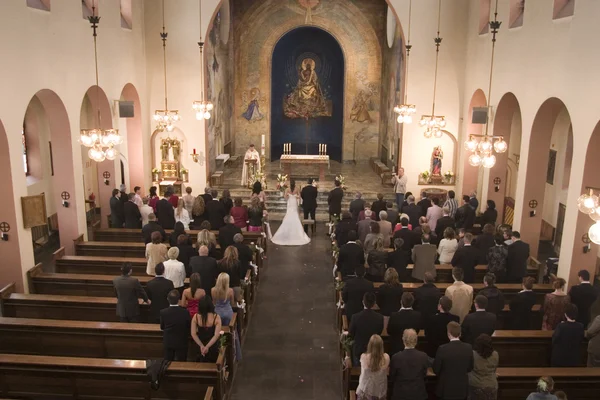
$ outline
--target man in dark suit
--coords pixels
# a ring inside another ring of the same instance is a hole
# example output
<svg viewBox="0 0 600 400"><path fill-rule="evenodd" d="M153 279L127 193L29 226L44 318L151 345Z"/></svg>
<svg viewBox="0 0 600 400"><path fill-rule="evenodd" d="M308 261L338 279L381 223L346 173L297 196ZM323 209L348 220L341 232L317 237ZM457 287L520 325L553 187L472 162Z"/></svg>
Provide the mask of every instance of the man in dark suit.
<svg viewBox="0 0 600 400"><path fill-rule="evenodd" d="M427 213L427 210L432 206L431 201L431 200L427 198L426 192L423 191L421 194L421 199L417 204L421 209L421 215L419 216L425 217Z"/></svg>
<svg viewBox="0 0 600 400"><path fill-rule="evenodd" d="M163 243L166 239L166 232L160 224L156 222L156 216L153 212L148 215L148 223L142 229L142 235L144 239L145 244L151 243L151 236L153 232L157 231L161 234Z"/></svg>
<svg viewBox="0 0 600 400"><path fill-rule="evenodd" d="M430 318L425 326L425 336L429 345L428 355L435 356L438 347L449 342L447 331L448 323L453 322L459 323L460 317L450 313L452 306L452 300L446 296L442 296L439 300L437 307L437 313Z"/></svg>
<svg viewBox="0 0 600 400"><path fill-rule="evenodd" d="M392 400L428 400L428 394L426 389L425 380L430 363L429 356L425 353L416 349L418 337L416 331L412 329L406 329L403 334L402 338L404 346L404 350L393 355L390 362L390 371L389 378L393 383Z"/></svg>
<svg viewBox="0 0 600 400"><path fill-rule="evenodd" d="M423 285L415 289L414 294L415 300L414 309L420 312L422 316L422 325L423 327L427 326L428 320L436 314L438 308L439 300L441 296L440 290L434 285L435 277L431 272L425 272L423 281Z"/></svg>
<svg viewBox="0 0 600 400"><path fill-rule="evenodd" d="M168 189L165 193L165 197L158 201L156 207L156 214L158 219L158 223L165 229L173 229L175 224L174 208L168 199L173 195Z"/></svg>
<svg viewBox="0 0 600 400"><path fill-rule="evenodd" d="M109 204L110 204L111 218L111 228L122 228L124 223L124 215L123 204L120 200L121 195L119 189L113 189Z"/></svg>
<svg viewBox="0 0 600 400"><path fill-rule="evenodd" d="M247 272L251 267L250 265L253 260L253 253L249 246L243 243L244 239L243 235L240 232L233 237L234 244L233 245L238 251L238 257L240 264L240 279L244 280Z"/></svg>
<svg viewBox="0 0 600 400"><path fill-rule="evenodd" d="M188 278L191 274L190 259L198 254L196 249L192 245L190 241L188 236L182 234L177 237L177 247L179 250L179 254L177 260L183 263L186 271L186 275Z"/></svg>
<svg viewBox="0 0 600 400"><path fill-rule="evenodd" d="M569 292L571 303L576 305L578 310L577 321L583 324L586 329L590 321L591 315L590 310L592 305L596 300L598 296L598 291L590 282L590 273L586 270L580 270L578 273L579 284L572 287Z"/></svg>
<svg viewBox="0 0 600 400"><path fill-rule="evenodd" d="M149 302L148 296L142 287L138 279L130 276L132 271L131 263L124 263L121 269L122 275L113 279L113 286L114 286L117 298L117 316L119 316L121 322L139 322L140 316L140 311L138 298L142 298L146 304Z"/></svg>
<svg viewBox="0 0 600 400"><path fill-rule="evenodd" d="M349 329L349 335L355 340L352 347L353 359L353 365L357 366L360 365L360 357L362 353L366 352L368 343L372 335L376 334L381 335L384 327L384 320L383 315L373 310L372 309L376 301L376 297L374 292L366 292L363 297L363 303L364 309L353 316Z"/></svg>
<svg viewBox="0 0 600 400"><path fill-rule="evenodd" d="M473 237L471 233L466 233L464 237L464 246L457 249L451 261L451 265L454 267L458 267L462 269L464 274L464 279L462 280L466 283L474 283L475 277L475 268L478 264L479 254L478 250L471 245Z"/></svg>
<svg viewBox="0 0 600 400"><path fill-rule="evenodd" d="M510 310L510 329L515 330L527 330L531 329L532 309L537 302L536 295L532 290L535 279L531 277L526 277L523 281L523 290L513 296L509 304Z"/></svg>
<svg viewBox="0 0 600 400"><path fill-rule="evenodd" d="M212 230L219 230L224 224L224 218L226 214L225 208L223 203L218 200L218 191L213 189L211 193L212 198L205 205L205 213L208 221L210 222ZM226 250L222 248L222 251Z"/></svg>
<svg viewBox="0 0 600 400"><path fill-rule="evenodd" d="M130 193L128 196L128 201L124 205L124 212L125 228L133 229L138 228L142 228L141 218L141 214L139 208L135 202L135 193Z"/></svg>
<svg viewBox="0 0 600 400"><path fill-rule="evenodd" d="M343 189L340 187L342 183L335 179L335 188L331 191L330 191L328 196L329 214L331 216L336 215L339 217L341 213L341 203L344 196Z"/></svg>
<svg viewBox="0 0 600 400"><path fill-rule="evenodd" d="M496 276L492 273L487 273L484 277L484 288L479 291L476 295L481 295L486 297L488 301L488 304L486 308L486 311L493 313L497 315L503 310L505 303L504 296L500 289L495 285L496 281Z"/></svg>
<svg viewBox="0 0 600 400"><path fill-rule="evenodd" d="M386 204L386 209L388 216L387 221L389 221L392 225L392 232L395 228L395 227L399 221L399 212L393 208L393 203L392 203L388 201Z"/></svg>
<svg viewBox="0 0 600 400"><path fill-rule="evenodd" d="M370 226L372 221L374 221L374 218L370 209L366 209L364 212L365 218L357 223L357 230L358 238L364 246L365 237L370 233Z"/></svg>
<svg viewBox="0 0 600 400"><path fill-rule="evenodd" d="M474 210L469 203L469 196L464 195L463 198L463 202L462 206L458 208L456 214L455 218L456 222L456 228L458 229L462 228L469 232L472 228L475 220L476 215Z"/></svg>
<svg viewBox="0 0 600 400"><path fill-rule="evenodd" d="M519 232L513 231L511 235L512 243L508 246L507 265L507 274L508 282L515 283L521 283L523 278L527 275L527 265L530 254L530 249L528 244L521 241Z"/></svg>
<svg viewBox="0 0 600 400"><path fill-rule="evenodd" d="M205 186L204 194L201 195L205 205L209 203L208 202L212 200L211 192L211 188L207 186L206 188ZM207 220L207 216L206 207L204 211L204 212L200 217L200 221L194 221L194 225L195 225L199 226L203 221Z"/></svg>
<svg viewBox="0 0 600 400"><path fill-rule="evenodd" d="M356 266L355 271L356 277L347 280L342 290L342 298L346 315L349 323L352 323L352 316L360 311L363 307L362 300L365 293L370 292L374 292L374 288L373 283L364 278L365 272L365 268L362 266Z"/></svg>
<svg viewBox="0 0 600 400"><path fill-rule="evenodd" d="M234 244L234 236L237 234L241 234L241 229L234 225L234 219L231 215L227 215L223 218L224 224L220 229L219 227L218 242L223 253L227 247Z"/></svg>
<svg viewBox="0 0 600 400"><path fill-rule="evenodd" d="M405 251L410 253L415 244L420 242L420 237L408 228L409 222L408 218L402 218L400 222L401 228L395 232L393 238L401 238L403 241L402 249Z"/></svg>
<svg viewBox="0 0 600 400"><path fill-rule="evenodd" d="M573 304L567 304L565 308L565 320L558 324L554 331L552 339L552 346L551 367L575 367L582 366L581 353L581 346L586 333L583 325L575 320L578 314L577 306Z"/></svg>
<svg viewBox="0 0 600 400"><path fill-rule="evenodd" d="M492 336L495 330L496 322L497 318L495 314L485 311L488 304L488 300L485 296L479 295L475 297L474 303L475 307L475 312L468 314L464 319L462 323L462 340L467 343L473 345L477 337L481 334L485 334Z"/></svg>
<svg viewBox="0 0 600 400"><path fill-rule="evenodd" d="M149 322L154 323L159 323L160 319L160 311L170 306L167 297L170 291L174 289L173 282L164 276L165 270L164 264L162 262L155 265L155 272L156 276L147 283L146 290L148 297L151 302L150 309Z"/></svg>
<svg viewBox="0 0 600 400"><path fill-rule="evenodd" d="M386 201L382 199L384 197L382 193L378 193L377 196L377 200L373 202L371 206L371 211L373 212L376 222L380 220L379 214L381 210L382 211L386 210Z"/></svg>
<svg viewBox="0 0 600 400"><path fill-rule="evenodd" d="M197 272L200 276L201 280L201 286L205 291L208 296L210 296L211 288L215 286L218 273L217 270L217 263L215 259L208 256L209 252L208 247L203 245L199 249L199 256L192 257L190 260L190 266L192 274Z"/></svg>
<svg viewBox="0 0 600 400"><path fill-rule="evenodd" d="M313 179L309 177L307 186L303 187L301 191L302 205L305 220L309 218L314 221L316 217L317 200L318 192L317 188L313 184ZM316 225L316 224L311 225L312 233L314 234ZM308 225L304 225L304 229L307 234L308 232Z"/></svg>
<svg viewBox="0 0 600 400"><path fill-rule="evenodd" d="M353 220L356 222L358 221L359 213L365 209L365 200L362 199L362 193L358 192L357 191L355 199L351 201L349 207L349 211L352 215Z"/></svg>
<svg viewBox="0 0 600 400"><path fill-rule="evenodd" d="M422 208L415 204L415 197L411 194L407 199L408 205L402 208L401 212L407 214L409 218L409 223L412 227L414 229L419 226L419 219L422 215Z"/></svg>
<svg viewBox="0 0 600 400"><path fill-rule="evenodd" d="M420 312L413 310L414 297L413 297L412 293L404 292L401 298L401 307L399 311L391 314L387 327L387 331L390 337L391 344L390 349L390 354L392 355L404 349L402 338L405 329L413 329L418 333L421 328L422 317Z"/></svg>
<svg viewBox="0 0 600 400"><path fill-rule="evenodd" d="M397 272L399 278L401 282L406 282L410 281L409 276L410 275L407 269L407 267L410 262L410 255L409 251L404 250L404 240L400 238L393 239L394 247L394 251L390 252L388 256L387 264L388 268L394 268Z"/></svg>
<svg viewBox="0 0 600 400"><path fill-rule="evenodd" d="M442 218L438 219L435 230L438 240L444 239L444 232L446 228L450 227L455 229L455 220L450 215L450 209L447 207L443 207L442 210L443 215Z"/></svg>
<svg viewBox="0 0 600 400"><path fill-rule="evenodd" d="M169 306L160 311L160 327L163 332L163 337L164 359L170 361L187 361L188 344L190 332L191 317L187 309L179 306L180 296L178 290L171 290L168 294L167 298Z"/></svg>
<svg viewBox="0 0 600 400"><path fill-rule="evenodd" d="M357 237L356 231L350 231L348 234L348 242L340 247L337 264L338 270L341 274L344 281L347 277L355 275L355 269L359 266L364 266L365 260L363 249L356 243Z"/></svg>
<svg viewBox="0 0 600 400"><path fill-rule="evenodd" d="M433 366L433 370L437 377L437 383L436 394L439 399L450 400L466 399L468 394L468 373L473 370L474 364L473 350L471 345L460 341L461 327L457 322L449 322L447 328L449 343L443 345L438 348Z"/></svg>

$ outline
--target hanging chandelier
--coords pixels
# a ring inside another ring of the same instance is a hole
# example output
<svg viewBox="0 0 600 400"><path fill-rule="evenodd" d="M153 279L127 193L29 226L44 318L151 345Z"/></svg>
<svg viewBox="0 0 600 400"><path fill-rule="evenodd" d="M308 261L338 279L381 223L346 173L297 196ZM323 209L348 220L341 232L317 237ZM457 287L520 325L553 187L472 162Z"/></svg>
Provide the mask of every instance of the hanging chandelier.
<svg viewBox="0 0 600 400"><path fill-rule="evenodd" d="M119 153L113 146L121 144L123 140L117 129L108 129L94 128L92 129L80 129L80 135L79 142L86 147L89 148L88 153L89 158L97 162L101 162L106 159L115 160ZM100 126L101 118L99 104L99 77L98 68L97 45L97 29L101 18L95 14L95 1L92 5L92 16L87 17L90 23L93 31L94 52L95 60L96 103L97 105L97 126Z"/></svg>
<svg viewBox="0 0 600 400"><path fill-rule="evenodd" d="M412 123L412 118L416 111L416 106L408 103L408 87L409 65L409 61L410 51L412 47L410 43L412 6L412 0L410 0L409 5L408 30L406 49L407 53L406 62L405 87L405 91L404 100L403 104L396 105L393 110L397 115L398 113L397 122L401 124L404 123L408 124Z"/></svg>
<svg viewBox="0 0 600 400"><path fill-rule="evenodd" d="M441 138L443 134L442 130L446 125L446 121L444 116L435 115L435 106L437 83L437 78L439 59L439 50L442 40L440 36L441 16L441 0L438 0L438 18L437 37L433 39L436 47L436 55L434 79L432 110L431 115L422 115L419 124L420 126L425 128L424 135L427 138Z"/></svg>
<svg viewBox="0 0 600 400"><path fill-rule="evenodd" d="M496 156L492 153L503 153L507 151L508 145L504 140L503 136L489 135L489 117L486 118L485 134L472 134L464 144L466 150L472 153L468 159L470 165L476 167L482 166L485 168L492 168L496 162ZM487 106L488 114L490 111L490 104L493 75L494 57L495 51L496 35L502 23L497 20L498 10L498 0L496 0L494 16L494 20L489 22L490 30L492 34L492 48L489 84L487 100Z"/></svg>
<svg viewBox="0 0 600 400"><path fill-rule="evenodd" d="M169 110L168 106L167 75L167 67L166 44L168 34L165 29L165 13L164 0L162 0L162 23L163 21L162 31L160 34L163 45L163 56L164 78L164 90L165 94L164 103L164 109L155 110L154 119L157 123L157 129L160 133L166 131L171 133L174 129L174 123L178 122L181 118L178 110Z"/></svg>
<svg viewBox="0 0 600 400"><path fill-rule="evenodd" d="M590 227L588 231L588 235L591 241L596 244L600 244L600 200L598 195L594 194L593 189L589 189L589 192L581 195L578 199L577 203L579 211L590 216L590 217L595 223Z"/></svg>
<svg viewBox="0 0 600 400"><path fill-rule="evenodd" d="M212 102L205 100L204 93L204 68L203 49L204 43L202 39L202 7L201 0L199 0L199 5L200 35L200 39L198 43L199 48L200 52L200 84L201 88L200 95L201 100L193 102L192 107L196 114L196 120L207 120L211 118L211 112L214 107Z"/></svg>

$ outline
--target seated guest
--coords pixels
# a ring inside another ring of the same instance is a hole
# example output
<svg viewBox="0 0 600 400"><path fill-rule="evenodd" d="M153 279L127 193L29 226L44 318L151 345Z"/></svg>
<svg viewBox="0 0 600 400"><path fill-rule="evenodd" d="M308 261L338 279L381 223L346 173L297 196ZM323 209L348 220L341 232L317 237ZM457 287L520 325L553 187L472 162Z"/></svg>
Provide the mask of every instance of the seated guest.
<svg viewBox="0 0 600 400"><path fill-rule="evenodd" d="M386 328L390 315L394 312L400 309L401 303L400 299L403 293L403 287L399 280L396 270L392 268L388 268L385 273L383 285L379 287L377 294L377 303L380 309L381 314L384 316L384 321Z"/></svg>
<svg viewBox="0 0 600 400"><path fill-rule="evenodd" d="M128 197L128 201L123 204L124 221L125 223L124 227L131 229L137 229L142 228L142 224L141 219L142 219L140 210L138 206L135 202L135 193L129 193Z"/></svg>
<svg viewBox="0 0 600 400"><path fill-rule="evenodd" d="M482 213L481 222L483 224L490 224L493 226L495 226L498 215L495 202L492 200L487 200L487 207L483 214Z"/></svg>
<svg viewBox="0 0 600 400"><path fill-rule="evenodd" d="M219 341L222 324L220 316L215 313L214 306L208 296L204 296L199 302L198 307L198 311L194 316L191 322L191 337L199 348L197 353L196 362L215 363L219 355Z"/></svg>
<svg viewBox="0 0 600 400"><path fill-rule="evenodd" d="M479 254L478 263L483 264L487 263L488 261L487 257L490 249L495 246L495 229L494 225L490 224L483 225L482 234L478 235L476 239L474 239L473 243L473 247L477 250Z"/></svg>
<svg viewBox="0 0 600 400"><path fill-rule="evenodd" d="M147 264L146 273L149 275L154 275L154 270L156 265L167 260L167 246L160 242L162 238L160 232L153 232L151 236L152 241L146 245L145 256L147 260Z"/></svg>
<svg viewBox="0 0 600 400"><path fill-rule="evenodd" d="M461 328L459 324L455 322L450 322L447 327L449 343L443 345L438 348L433 366L433 371L437 376L437 382L436 395L441 399L466 399L468 394L469 381L468 380L468 373L472 371L474 366L474 359L471 345L460 340Z"/></svg>
<svg viewBox="0 0 600 400"><path fill-rule="evenodd" d="M402 336L405 329L413 329L418 333L421 328L421 322L422 318L420 312L413 310L414 297L411 293L407 292L402 294L401 303L401 307L399 311L391 314L387 328L391 343L390 348L390 354L394 354L403 349Z"/></svg>
<svg viewBox="0 0 600 400"><path fill-rule="evenodd" d="M417 236L414 232L409 229L409 220L406 218L401 218L400 223L400 229L396 230L393 237L394 239L399 238L403 239L403 244L402 248L404 251L411 252L414 245L417 241ZM420 237L418 237L418 242L420 242Z"/></svg>
<svg viewBox="0 0 600 400"><path fill-rule="evenodd" d="M420 245L413 246L412 255L413 264L412 278L419 280L423 280L426 272L429 272L436 276L435 261L437 257L437 251L436 246L430 243L430 235L426 233L422 235L422 236Z"/></svg>
<svg viewBox="0 0 600 400"><path fill-rule="evenodd" d="M201 287L206 293L210 293L211 288L215 286L217 274L217 262L214 258L209 256L208 246L201 245L199 249L199 255L191 258L190 261L191 274L198 274L202 283Z"/></svg>
<svg viewBox="0 0 600 400"><path fill-rule="evenodd" d="M165 267L162 263L158 263L155 268L156 276L146 284L146 292L150 301L150 309L149 322L156 323L160 323L160 311L169 307L168 295L174 288L173 282L165 278L164 274L165 272Z"/></svg>
<svg viewBox="0 0 600 400"><path fill-rule="evenodd" d="M455 220L450 215L450 209L446 206L442 208L442 212L443 216L438 220L436 226L434 230L436 234L439 238L443 237L446 228L451 227L454 231L455 225Z"/></svg>
<svg viewBox="0 0 600 400"><path fill-rule="evenodd" d="M584 328L587 328L590 320L590 309L598 297L598 289L591 285L590 280L590 273L586 270L580 270L578 273L579 284L571 287L569 294L572 303L577 306L578 312L577 321L583 324Z"/></svg>
<svg viewBox="0 0 600 400"><path fill-rule="evenodd" d="M437 251L439 255L439 264L450 264L455 253L458 248L458 242L455 237L455 232L453 228L447 227L444 231L444 235L439 244Z"/></svg>
<svg viewBox="0 0 600 400"><path fill-rule="evenodd" d="M378 236L373 243L373 248L368 254L367 260L368 268L366 276L367 279L373 282L382 282L383 280L387 265L388 252L384 248L383 244L383 240Z"/></svg>
<svg viewBox="0 0 600 400"><path fill-rule="evenodd" d="M556 390L555 395L557 399L558 400L568 400L566 393L563 391L557 391Z"/></svg>
<svg viewBox="0 0 600 400"><path fill-rule="evenodd" d="M469 283L473 283L475 279L475 268L478 264L478 251L471 244L473 237L471 233L466 233L464 237L464 245L462 248L458 248L451 261L452 266L462 268L464 275L464 282Z"/></svg>
<svg viewBox="0 0 600 400"><path fill-rule="evenodd" d="M408 251L404 250L403 246L404 242L402 238L394 238L394 251L388 253L388 258L387 263L388 267L393 268L397 271L399 278L402 282L407 282L409 279L409 273L408 275L407 267L410 262L410 256Z"/></svg>
<svg viewBox="0 0 600 400"><path fill-rule="evenodd" d="M561 278L557 278L553 283L554 292L546 294L544 299L543 308L542 330L554 330L559 323L563 320L567 305L570 304L570 297L565 292L566 281Z"/></svg>
<svg viewBox="0 0 600 400"><path fill-rule="evenodd" d="M459 317L450 313L452 306L452 300L446 296L442 296L439 300L437 307L437 313L430 318L425 326L425 336L429 345L430 352L429 354L434 356L437 351L438 347L449 342L447 331L447 327L450 322L459 322Z"/></svg>
<svg viewBox="0 0 600 400"><path fill-rule="evenodd" d="M171 290L168 294L167 299L170 306L160 311L160 327L163 332L163 339L164 359L170 361L187 361L188 345L191 319L187 310L179 305L180 296L179 292L175 290Z"/></svg>
<svg viewBox="0 0 600 400"><path fill-rule="evenodd" d="M496 278L493 273L487 273L484 277L484 288L477 293L477 295L482 295L486 297L488 301L488 304L486 308L486 311L493 313L497 315L503 310L505 303L504 296L502 292L495 286Z"/></svg>
<svg viewBox="0 0 600 400"><path fill-rule="evenodd" d="M460 317L461 322L470 311L473 299L473 287L464 283L463 278L463 269L455 267L452 270L452 276L455 282L447 288L444 295L452 300L452 308L449 312Z"/></svg>
<svg viewBox="0 0 600 400"><path fill-rule="evenodd" d="M496 276L498 282L502 282L506 279L508 249L504 244L504 239L501 235L497 235L494 237L495 245L489 249L487 255L487 259L488 271Z"/></svg>
<svg viewBox="0 0 600 400"><path fill-rule="evenodd" d="M142 227L142 235L144 238L144 243L147 244L151 242L151 236L153 232L160 232L160 242L166 241L166 234L162 226L156 222L156 215L152 213L148 215L148 223Z"/></svg>
<svg viewBox="0 0 600 400"><path fill-rule="evenodd" d="M429 226L431 230L435 232L437 225L437 221L443 217L443 211L441 207L439 207L439 199L434 197L431 201L431 206L427 210L426 219Z"/></svg>
<svg viewBox="0 0 600 400"><path fill-rule="evenodd" d="M206 293L211 293L205 291L202 287L201 279L199 273L193 273L190 278L190 286L184 290L182 297L181 305L186 308L191 318L193 318L196 313L197 315L199 301L206 296Z"/></svg>
<svg viewBox="0 0 600 400"><path fill-rule="evenodd" d="M164 262L164 277L172 282L175 289L182 293L184 289L184 283L186 278L186 274L185 267L183 263L177 260L179 253L179 249L176 247L171 247L168 251L168 258L170 259Z"/></svg>
<svg viewBox="0 0 600 400"><path fill-rule="evenodd" d="M231 207L230 214L234 220L234 225L239 228L243 231L246 231L248 218L248 212L247 208L243 206L243 202L241 197L236 197L234 201L234 205L232 209Z"/></svg>
<svg viewBox="0 0 600 400"><path fill-rule="evenodd" d="M178 199L177 207L175 209L174 214L176 223L179 222L183 223L184 229L189 229L191 218L185 206L183 198L179 198L181 199Z"/></svg>
<svg viewBox="0 0 600 400"><path fill-rule="evenodd" d="M510 329L515 330L527 330L531 329L532 309L536 302L537 301L536 296L532 289L535 281L533 277L525 277L522 286L523 289L512 298L509 304L510 310Z"/></svg>
<svg viewBox="0 0 600 400"><path fill-rule="evenodd" d="M588 339L587 356L587 367L600 367L600 314L591 322L584 336Z"/></svg>
<svg viewBox="0 0 600 400"><path fill-rule="evenodd" d="M404 350L394 354L391 360L391 368L389 376L389 380L393 382L392 400L428 400L428 395L425 383L425 379L427 375L427 370L430 365L429 357L423 352L416 349L418 335L413 329L406 329L403 334L402 338L404 346Z"/></svg>
<svg viewBox="0 0 600 400"><path fill-rule="evenodd" d="M413 308L421 313L423 320L423 327L427 322L427 320L435 315L438 307L438 303L441 296L439 289L435 285L435 276L430 272L426 272L423 280L424 284L414 290L415 303Z"/></svg>
<svg viewBox="0 0 600 400"><path fill-rule="evenodd" d="M234 291L236 301L240 302L242 298L240 272L240 264L238 251L234 246L230 246L225 249L223 257L217 264L217 273L225 273L229 275L229 285Z"/></svg>
<svg viewBox="0 0 600 400"><path fill-rule="evenodd" d="M348 242L340 247L337 263L338 269L342 276L342 279L355 275L355 269L358 265L364 267L365 260L363 248L356 243L357 237L356 231L350 231L347 236Z"/></svg>
<svg viewBox="0 0 600 400"><path fill-rule="evenodd" d="M218 242L221 248L221 251L223 251L228 247L234 245L234 239L235 234L241 233L241 229L234 225L234 218L230 215L226 215L223 219L225 224L219 229Z"/></svg>
<svg viewBox="0 0 600 400"><path fill-rule="evenodd" d="M176 222L172 233L170 234L169 239L169 243L171 247L176 246L177 244L177 240L180 235L186 235L187 237L184 226L182 222Z"/></svg>
<svg viewBox="0 0 600 400"><path fill-rule="evenodd" d="M360 212L364 210L365 205L365 201L366 200L362 199L362 194L358 191L355 196L355 199L351 201L349 207L349 211L352 215L352 219L356 222L358 222L358 217Z"/></svg>
<svg viewBox="0 0 600 400"><path fill-rule="evenodd" d="M204 215L205 217L205 204L204 199L202 195L198 195L194 200L193 207L192 207L190 228L195 230L200 229L201 223L205 220Z"/></svg>
<svg viewBox="0 0 600 400"><path fill-rule="evenodd" d="M379 313L373 310L375 303L375 294L372 292L366 292L363 297L363 303L364 309L353 316L349 329L349 335L353 338L354 342L352 348L353 365L358 366L360 362L361 355L366 352L368 343L372 335L381 334L384 328L384 317Z"/></svg>
<svg viewBox="0 0 600 400"><path fill-rule="evenodd" d="M264 209L261 205L259 197L252 197L250 201L250 206L248 209L248 232L262 232L263 219Z"/></svg>
<svg viewBox="0 0 600 400"><path fill-rule="evenodd" d="M177 241L177 247L179 251L179 255L177 258L177 260L183 263L186 273L187 278L191 275L191 271L190 262L191 258L197 255L197 251L190 242L189 236L185 235L179 235Z"/></svg>
<svg viewBox="0 0 600 400"><path fill-rule="evenodd" d="M197 237L196 246L198 248L201 246L207 246L210 256L216 259L221 259L221 253L217 247L217 242L215 234L210 231L211 227L209 221L204 221L201 225L202 230L198 233ZM223 247L220 251L224 251Z"/></svg>
<svg viewBox="0 0 600 400"><path fill-rule="evenodd" d="M574 367L581 366L581 345L585 336L585 331L582 323L576 321L578 310L576 305L572 304L567 304L565 311L565 320L558 324L554 331L552 338L552 348L551 367Z"/></svg>
<svg viewBox="0 0 600 400"><path fill-rule="evenodd" d="M367 234L363 243L363 248L366 255L375 248L375 242L380 238L383 246L383 238L380 232L380 228L379 224L375 221L371 221L370 226L370 233Z"/></svg>
<svg viewBox="0 0 600 400"><path fill-rule="evenodd" d="M339 247L343 246L348 240L348 233L351 231L356 231L357 227L356 223L353 221L352 216L349 212L343 212L341 216L342 217L336 226L335 234L335 238L337 242Z"/></svg>
<svg viewBox="0 0 600 400"><path fill-rule="evenodd" d="M357 228L358 238L360 242L364 244L367 236L371 231L372 214L371 210L366 210L364 211L365 215L365 219L361 220L357 223Z"/></svg>
<svg viewBox="0 0 600 400"><path fill-rule="evenodd" d="M366 292L374 292L374 288L373 283L365 279L365 268L362 266L357 266L355 270L356 277L351 278L347 280L342 290L342 299L344 303L344 308L349 324L352 320L352 316L360 311L363 307L362 300Z"/></svg>
<svg viewBox="0 0 600 400"><path fill-rule="evenodd" d="M537 383L537 388L536 392L530 393L526 400L558 400L556 396L551 393L554 389L554 381L552 377L546 376L548 377L540 377Z"/></svg>
<svg viewBox="0 0 600 400"><path fill-rule="evenodd" d="M253 260L253 255L252 251L249 246L243 243L244 239L243 234L239 233L234 236L234 246L238 252L238 257L240 264L240 279L244 280L247 272L251 267L250 265Z"/></svg>
<svg viewBox="0 0 600 400"><path fill-rule="evenodd" d="M140 312L138 298L142 298L144 303L148 303L148 297L137 278L131 277L132 267L131 263L124 263L121 268L121 276L117 277L113 279L113 284L117 298L117 314L120 318L120 322L139 322Z"/></svg>
<svg viewBox="0 0 600 400"><path fill-rule="evenodd" d="M361 367L361 372L358 387L356 391L357 399L378 400L383 400L387 399L388 378L388 372L390 360L389 355L384 352L383 339L378 335L373 335L370 339L368 344L367 351L361 355L360 359Z"/></svg>
<svg viewBox="0 0 600 400"><path fill-rule="evenodd" d="M386 210L386 201L383 200L383 196L384 197L382 193L378 193L377 196L377 200L372 203L371 207L371 211L372 211L376 221L380 221L380 212Z"/></svg>
<svg viewBox="0 0 600 400"><path fill-rule="evenodd" d="M482 334L493 335L495 328L497 318L495 314L486 311L486 308L488 301L486 297L481 295L477 295L474 302L476 312L466 315L462 323L462 340L472 345L474 344L476 338Z"/></svg>
<svg viewBox="0 0 600 400"><path fill-rule="evenodd" d="M498 385L496 372L499 362L499 356L492 346L492 338L488 335L482 334L475 339L473 347L474 366L472 371L468 373L469 385L469 400L488 400L497 398Z"/></svg>
<svg viewBox="0 0 600 400"><path fill-rule="evenodd" d="M390 248L390 240L393 234L392 225L387 219L388 217L387 211L379 211L379 221L378 223L380 227L380 233L383 238L383 244L385 248Z"/></svg>
<svg viewBox="0 0 600 400"><path fill-rule="evenodd" d="M388 220L392 225L392 230L394 230L399 221L399 212L397 211L393 208L393 204L391 202L387 202L386 205L386 211L388 215L387 221Z"/></svg>

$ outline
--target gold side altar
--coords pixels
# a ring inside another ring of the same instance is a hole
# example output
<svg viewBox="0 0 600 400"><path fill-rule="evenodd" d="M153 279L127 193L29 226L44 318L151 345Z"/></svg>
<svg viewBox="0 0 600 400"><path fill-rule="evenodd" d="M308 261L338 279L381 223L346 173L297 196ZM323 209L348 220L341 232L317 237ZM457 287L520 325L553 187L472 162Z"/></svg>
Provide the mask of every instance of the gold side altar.
<svg viewBox="0 0 600 400"><path fill-rule="evenodd" d="M161 156L159 176L154 175L153 178L154 183L157 183L159 188L159 194L162 196L168 186L173 186L175 194L180 195L183 193L183 183L187 181L188 175L187 171L181 164L181 142L174 138L167 137L161 140L160 151Z"/></svg>

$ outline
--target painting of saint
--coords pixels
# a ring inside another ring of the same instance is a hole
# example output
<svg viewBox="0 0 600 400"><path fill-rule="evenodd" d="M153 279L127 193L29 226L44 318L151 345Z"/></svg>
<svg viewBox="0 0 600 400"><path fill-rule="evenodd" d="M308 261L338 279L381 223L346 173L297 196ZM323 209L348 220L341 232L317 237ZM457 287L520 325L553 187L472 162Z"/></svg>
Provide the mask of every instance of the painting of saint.
<svg viewBox="0 0 600 400"><path fill-rule="evenodd" d="M369 112L369 105L370 95L365 93L363 90L360 90L357 95L354 102L350 115L350 120L354 122L360 122L358 123L366 122L370 123L372 121Z"/></svg>
<svg viewBox="0 0 600 400"><path fill-rule="evenodd" d="M432 153L431 160L431 175L434 176L441 176L442 166L443 152L441 148L441 146L436 146L433 151Z"/></svg>
<svg viewBox="0 0 600 400"><path fill-rule="evenodd" d="M262 120L265 116L260 111L260 107L259 103L260 97L260 90L257 88L252 88L249 94L249 98L247 92L242 93L242 99L244 106L244 111L242 115L248 122L258 121Z"/></svg>
<svg viewBox="0 0 600 400"><path fill-rule="evenodd" d="M310 58L305 58L301 63L298 73L298 79L297 84L293 91L284 98L284 115L289 118L302 118L306 119L324 116L331 116L331 101L326 100L321 89L315 68L316 64L314 60Z"/></svg>

